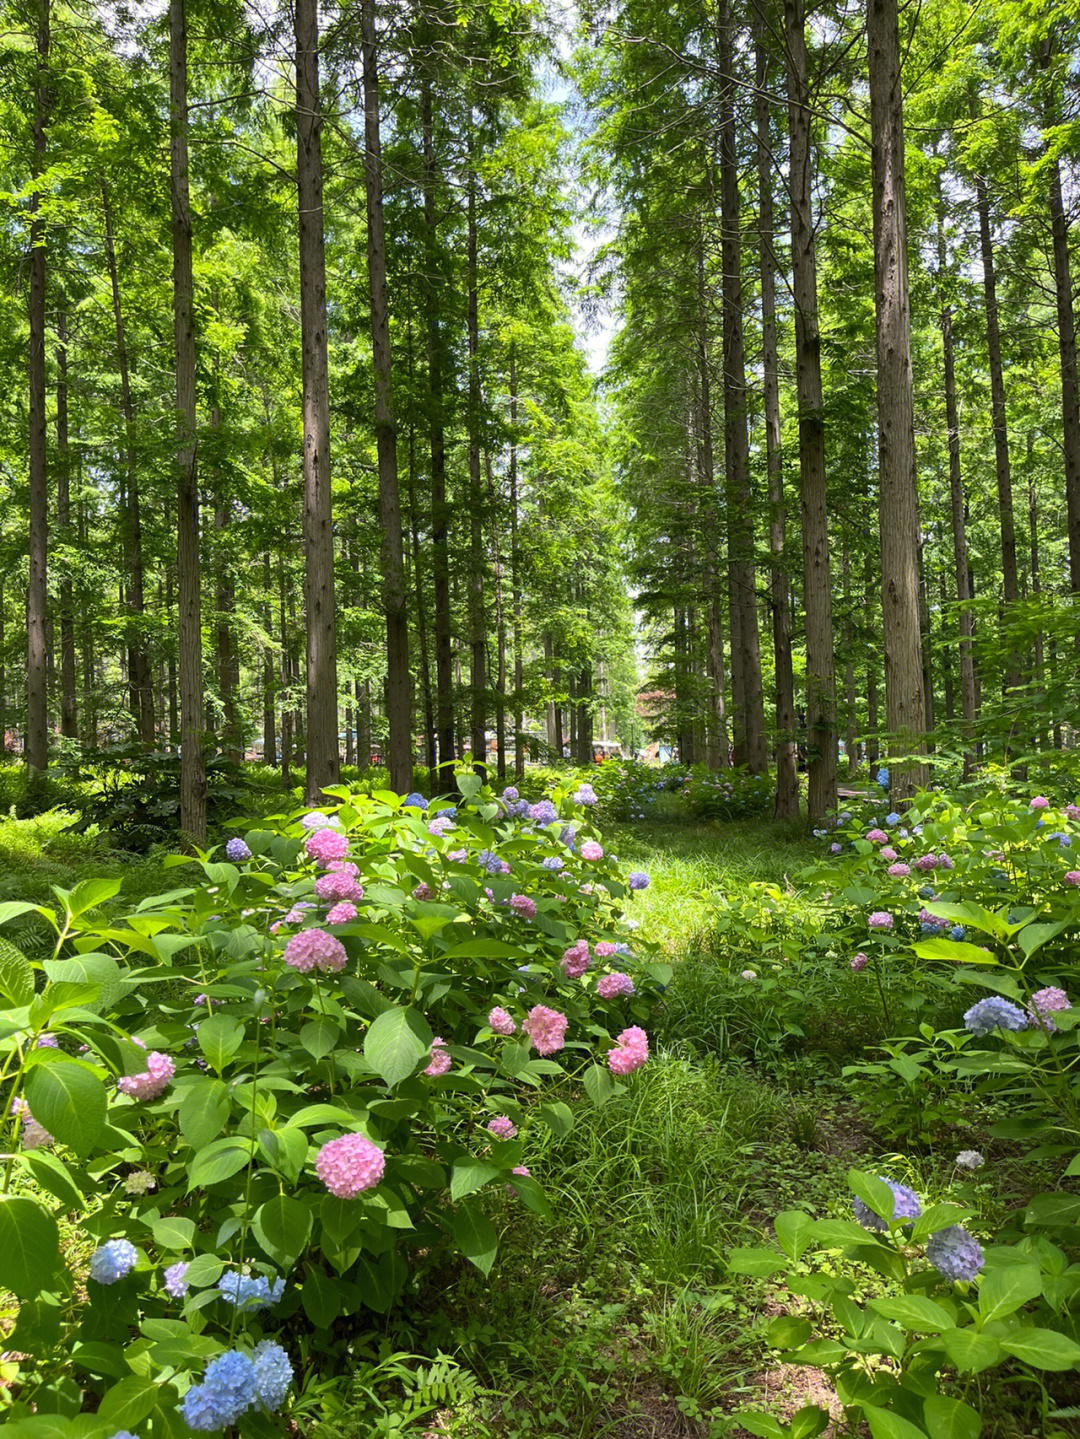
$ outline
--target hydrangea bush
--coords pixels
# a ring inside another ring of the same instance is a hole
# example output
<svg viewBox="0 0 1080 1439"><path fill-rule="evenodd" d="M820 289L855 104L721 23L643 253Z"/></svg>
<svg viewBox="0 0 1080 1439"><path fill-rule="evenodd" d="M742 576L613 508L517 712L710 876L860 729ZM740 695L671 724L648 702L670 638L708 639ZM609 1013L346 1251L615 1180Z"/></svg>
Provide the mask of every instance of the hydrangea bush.
<svg viewBox="0 0 1080 1439"><path fill-rule="evenodd" d="M0 1071L7 1128L0 1219L0 1285L19 1299L17 1326L4 1342L19 1366L6 1395L8 1424L27 1439L146 1439L232 1427L254 1436L316 1409L348 1362L349 1346L409 1291L460 1255L487 1275L496 1259L498 1207L511 1201L547 1213L541 1177L524 1162L536 1126L563 1136L575 1122L563 1078L600 1105L647 1060L649 1013L669 971L623 927L633 890L593 831L589 796L558 788L531 812L511 789L502 799L463 772L456 804L330 789L325 812L288 814L229 840L222 853L172 858L180 885L105 923L99 907L118 893L118 881L86 881L38 912L56 929L54 957L36 966L9 944L0 945ZM0 925L35 907L0 904Z"/></svg>
<svg viewBox="0 0 1080 1439"><path fill-rule="evenodd" d="M683 793L692 814L699 820L729 821L770 813L775 800L775 785L768 774L755 775L741 769L716 771L698 764L684 777Z"/></svg>

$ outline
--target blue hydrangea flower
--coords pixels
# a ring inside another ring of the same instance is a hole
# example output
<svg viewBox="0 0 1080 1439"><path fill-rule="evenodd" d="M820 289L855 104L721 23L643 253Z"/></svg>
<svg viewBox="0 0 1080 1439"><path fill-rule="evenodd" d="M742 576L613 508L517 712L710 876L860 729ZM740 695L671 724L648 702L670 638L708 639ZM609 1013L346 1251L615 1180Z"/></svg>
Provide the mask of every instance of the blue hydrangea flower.
<svg viewBox="0 0 1080 1439"><path fill-rule="evenodd" d="M883 789L888 790L890 781L889 772L887 768L883 766L878 769L876 776L876 782Z"/></svg>
<svg viewBox="0 0 1080 1439"><path fill-rule="evenodd" d="M893 1219L915 1220L922 1212L921 1201L916 1193L908 1187L886 1178L879 1176L889 1187L894 1197L894 1208ZM859 1197L853 1199L853 1207L856 1218L863 1227L882 1233L888 1231L889 1221L869 1208Z"/></svg>
<svg viewBox="0 0 1080 1439"><path fill-rule="evenodd" d="M621 955L630 955L631 951L630 946L624 942L617 942L614 948L614 952Z"/></svg>
<svg viewBox="0 0 1080 1439"><path fill-rule="evenodd" d="M573 853L575 847L575 829L571 826L564 826L559 835L559 842Z"/></svg>
<svg viewBox="0 0 1080 1439"><path fill-rule="evenodd" d="M256 1346L254 1361L256 1397L270 1410L275 1412L284 1401L294 1376L292 1367L285 1350L275 1342L264 1340Z"/></svg>
<svg viewBox="0 0 1080 1439"><path fill-rule="evenodd" d="M901 815L895 811L890 811L885 818L885 823L888 825L895 825L900 823Z"/></svg>
<svg viewBox="0 0 1080 1439"><path fill-rule="evenodd" d="M584 805L593 805L597 803L597 796L592 785L586 782L581 784L573 796L574 802Z"/></svg>
<svg viewBox="0 0 1080 1439"><path fill-rule="evenodd" d="M564 862L559 856L551 856L546 858L542 862L542 866L547 870L554 872L561 870L564 866Z"/></svg>
<svg viewBox="0 0 1080 1439"><path fill-rule="evenodd" d="M191 1429L200 1431L211 1432L230 1426L254 1404L256 1396L255 1381L255 1366L251 1358L234 1349L218 1357L207 1366L203 1382L188 1390L180 1406L180 1414Z"/></svg>
<svg viewBox="0 0 1080 1439"><path fill-rule="evenodd" d="M437 811L437 817L444 817L453 820L457 818L458 814L458 809L454 806L447 806Z"/></svg>
<svg viewBox="0 0 1080 1439"><path fill-rule="evenodd" d="M643 890L648 887L650 883L650 876L644 872L634 871L628 875L628 882L629 888L633 891L638 891Z"/></svg>
<svg viewBox="0 0 1080 1439"><path fill-rule="evenodd" d="M137 1439L137 1436L128 1431L121 1430L113 1434L109 1439Z"/></svg>
<svg viewBox="0 0 1080 1439"><path fill-rule="evenodd" d="M509 806L507 810L508 816L512 818L523 818L527 816L530 808L529 801L523 797Z"/></svg>
<svg viewBox="0 0 1080 1439"><path fill-rule="evenodd" d="M515 804L519 799L519 792L515 786L508 786L503 791L502 798L509 804Z"/></svg>
<svg viewBox="0 0 1080 1439"><path fill-rule="evenodd" d="M234 1305L244 1312L254 1312L278 1302L284 1293L284 1280L278 1276L270 1285L265 1276L252 1276L230 1271L222 1275L217 1286L222 1297L226 1302Z"/></svg>
<svg viewBox="0 0 1080 1439"><path fill-rule="evenodd" d="M842 845L838 842L833 842L830 846L830 853L834 855L842 853Z"/></svg>
<svg viewBox="0 0 1080 1439"><path fill-rule="evenodd" d="M498 855L487 849L483 849L477 857L478 862L485 871L490 874L500 873L502 869L502 862Z"/></svg>
<svg viewBox="0 0 1080 1439"><path fill-rule="evenodd" d="M965 1027L976 1036L985 1036L999 1029L1017 1031L1027 1028L1028 1016L1018 1006L998 995L993 995L979 1001L963 1014Z"/></svg>
<svg viewBox="0 0 1080 1439"><path fill-rule="evenodd" d="M950 937L956 941L963 941L966 936L965 926L957 924L950 929Z"/></svg>
<svg viewBox="0 0 1080 1439"><path fill-rule="evenodd" d="M89 1261L89 1276L100 1284L107 1285L115 1283L127 1276L138 1258L136 1248L127 1239L115 1239L105 1243L94 1252Z"/></svg>
<svg viewBox="0 0 1080 1439"><path fill-rule="evenodd" d="M174 1264L167 1268L164 1274L164 1288L169 1295L175 1298L183 1298L188 1290L188 1284L186 1278L188 1263L182 1261Z"/></svg>
<svg viewBox="0 0 1080 1439"><path fill-rule="evenodd" d="M927 1260L945 1277L955 1281L971 1281L977 1276L985 1261L983 1251L977 1240L959 1225L952 1225L931 1236L927 1243L926 1250Z"/></svg>
<svg viewBox="0 0 1080 1439"><path fill-rule="evenodd" d="M552 801L546 799L532 805L529 809L529 816L536 823L544 825L557 821L559 817L558 810Z"/></svg>
<svg viewBox="0 0 1080 1439"><path fill-rule="evenodd" d="M918 891L918 896L922 899L930 901L938 897L932 886L923 886Z"/></svg>
<svg viewBox="0 0 1080 1439"><path fill-rule="evenodd" d="M428 804L428 800L422 795L416 792L412 792L404 797L402 804L403 808L409 807L418 809L422 811L426 811Z"/></svg>
<svg viewBox="0 0 1080 1439"><path fill-rule="evenodd" d="M252 858L250 848L242 838L234 837L229 840L225 847L226 859L235 862L241 862Z"/></svg>

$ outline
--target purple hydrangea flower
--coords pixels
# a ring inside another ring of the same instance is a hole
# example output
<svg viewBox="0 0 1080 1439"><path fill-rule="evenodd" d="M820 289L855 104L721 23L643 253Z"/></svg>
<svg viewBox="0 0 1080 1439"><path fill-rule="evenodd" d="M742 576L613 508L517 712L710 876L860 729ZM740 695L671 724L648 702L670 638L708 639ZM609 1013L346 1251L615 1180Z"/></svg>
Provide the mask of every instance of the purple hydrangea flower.
<svg viewBox="0 0 1080 1439"><path fill-rule="evenodd" d="M956 1281L971 1281L977 1276L985 1261L983 1251L977 1240L959 1225L952 1225L931 1236L926 1245L927 1260L946 1278Z"/></svg>
<svg viewBox="0 0 1080 1439"><path fill-rule="evenodd" d="M229 840L225 847L226 858L234 863L249 860L252 856L249 846L242 838L234 837Z"/></svg>
<svg viewBox="0 0 1080 1439"><path fill-rule="evenodd" d="M545 799L529 807L529 817L536 823L544 825L557 821L559 817L557 807L549 800Z"/></svg>
<svg viewBox="0 0 1080 1439"><path fill-rule="evenodd" d="M628 886L633 891L638 891L646 889L650 883L650 876L644 872L634 871L628 875Z"/></svg>
<svg viewBox="0 0 1080 1439"><path fill-rule="evenodd" d="M188 1268L188 1263L181 1261L170 1266L165 1270L164 1279L164 1288L169 1295L175 1298L183 1298L188 1290L186 1275Z"/></svg>
<svg viewBox="0 0 1080 1439"><path fill-rule="evenodd" d="M921 1201L916 1193L908 1187L879 1175L892 1191L894 1202L893 1220L913 1220L919 1217L922 1211ZM872 1210L859 1197L853 1199L853 1207L857 1220L863 1227L882 1233L888 1231L889 1221Z"/></svg>
<svg viewBox="0 0 1080 1439"><path fill-rule="evenodd" d="M1020 1031L1028 1026L1028 1016L1017 1005L999 995L993 995L979 1001L964 1013L964 1025L970 1032L978 1036L985 1036L996 1030Z"/></svg>

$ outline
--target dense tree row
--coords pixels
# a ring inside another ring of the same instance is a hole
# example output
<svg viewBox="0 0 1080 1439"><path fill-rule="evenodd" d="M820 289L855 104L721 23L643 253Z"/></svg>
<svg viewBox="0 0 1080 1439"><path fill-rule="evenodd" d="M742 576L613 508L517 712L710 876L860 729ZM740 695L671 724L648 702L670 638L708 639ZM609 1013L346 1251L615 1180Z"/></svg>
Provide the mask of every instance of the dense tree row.
<svg viewBox="0 0 1080 1439"><path fill-rule="evenodd" d="M161 18L58 0L5 0L1 12L0 184L8 199L0 226L0 507L0 743L24 733L27 764L42 770L58 737L90 747L131 736L146 747L181 744L185 829L203 831L206 745L238 757L258 730L267 764L305 763L309 796L379 743L397 786L409 787L414 756L447 764L495 731L500 771L512 741L548 711L548 739L588 751L596 713L629 705L628 606L620 577L620 519L592 382L575 344L561 272L571 249L567 135L536 79L547 62L543 18L524 7L354 4L320 20L313 0L261 16L229 0L172 0Z"/></svg>
<svg viewBox="0 0 1080 1439"><path fill-rule="evenodd" d="M633 557L660 687L671 693L670 729L684 758L765 769L770 739L778 771L778 813L797 807L795 746L807 753L811 814L823 814L836 797L838 738L853 764L861 736L873 761L887 735L902 786L920 777L919 753L949 733L970 764L988 741L1013 754L1063 739L1041 715L1071 716L1072 593L1080 589L1076 536L1080 426L1074 314L1078 136L1077 7L1051 0L921 4L735 0L667 5L627 0L590 10L579 62L580 82L595 116L589 157L616 221L602 276L617 297L621 322L613 353L617 472L632 512Z"/></svg>

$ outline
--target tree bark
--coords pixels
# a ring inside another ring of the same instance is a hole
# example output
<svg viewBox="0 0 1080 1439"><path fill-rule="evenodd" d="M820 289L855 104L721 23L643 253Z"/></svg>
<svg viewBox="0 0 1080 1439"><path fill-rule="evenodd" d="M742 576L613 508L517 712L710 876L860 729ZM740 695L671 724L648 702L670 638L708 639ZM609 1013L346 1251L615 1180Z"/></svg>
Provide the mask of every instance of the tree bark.
<svg viewBox="0 0 1080 1439"><path fill-rule="evenodd" d="M295 43L299 257L303 375L304 485L303 525L306 646L306 800L314 804L324 787L340 782L338 728L333 516L330 467L329 394L321 139L322 123L318 47L318 0L295 0Z"/></svg>
<svg viewBox="0 0 1080 1439"><path fill-rule="evenodd" d="M484 588L483 509L480 450L480 411L481 395L479 361L476 176L473 162L474 144L470 127L468 143L467 254L468 432L469 507L470 558L468 582L468 603L470 636L471 748L472 762L482 777L486 758L486 621Z"/></svg>
<svg viewBox="0 0 1080 1439"><path fill-rule="evenodd" d="M786 545L786 506L784 501L777 330L775 306L774 207L771 163L769 86L770 66L761 16L754 11L754 37L756 68L755 116L759 211L759 258L762 328L763 389L769 509L770 593L776 696L775 714L777 782L774 817L784 819L797 817L799 810L794 683L791 647L791 617L784 557Z"/></svg>
<svg viewBox="0 0 1080 1439"><path fill-rule="evenodd" d="M388 765L391 787L402 794L411 790L413 760L411 682L409 666L408 608L404 568L404 552L398 476L397 439L392 386L392 360L387 293L378 61L374 0L361 0L365 127L365 188L367 207L367 244L375 398L375 421L381 537L380 560L387 649L387 673Z"/></svg>
<svg viewBox="0 0 1080 1439"><path fill-rule="evenodd" d="M915 474L913 388L910 347L906 204L900 49L896 0L869 0L867 12L871 115L880 491L879 504L887 725L899 753L922 753L925 718L918 576L918 523ZM893 798L902 798L927 781L925 765L895 765Z"/></svg>
<svg viewBox="0 0 1080 1439"><path fill-rule="evenodd" d="M35 185L31 197L29 276L29 435L28 458L29 484L29 570L26 616L27 656L27 699L24 759L30 773L46 770L48 761L47 701L48 648L46 631L47 617L48 484L46 422L46 359L45 355L47 240L39 193ZM51 32L50 0L37 0L32 175L36 181L46 168L46 134L50 119L52 97L49 76Z"/></svg>
<svg viewBox="0 0 1080 1439"><path fill-rule="evenodd" d="M806 56L803 0L784 0L788 63L792 256L797 386L799 411L800 480L806 645L808 768L808 809L811 820L818 820L835 807L837 766L836 698L832 628L832 604L816 268L816 250L812 206L809 85Z"/></svg>
<svg viewBox="0 0 1080 1439"><path fill-rule="evenodd" d="M703 539L703 592L710 619L708 639L709 709L706 733L706 763L713 769L725 767L729 758L723 688L724 672L721 635L717 646L716 628L711 622L711 616L720 614L721 590L716 556L721 542L721 525L717 497L712 430L712 407L705 271L705 237L703 231L699 236L697 275L697 298L698 320L697 345L698 383L697 387L698 477L698 523Z"/></svg>
<svg viewBox="0 0 1080 1439"><path fill-rule="evenodd" d="M177 564L181 774L180 781L181 829L192 841L202 844L206 836L206 782L203 737L204 732L196 424L195 355L191 216L189 203L188 148L187 44L185 0L169 0L170 62L170 154L176 380L177 436Z"/></svg>
<svg viewBox="0 0 1080 1439"><path fill-rule="evenodd" d="M263 626L266 637L263 647L263 674L262 679L263 701L263 764L271 768L277 767L276 693L273 652L269 639L272 625L271 608L272 579L270 553L267 549L263 557L263 588L265 599L263 614Z"/></svg>
<svg viewBox="0 0 1080 1439"><path fill-rule="evenodd" d="M73 536L71 532L70 487L71 470L69 440L67 344L68 337L66 310L62 298L57 317L57 385L56 389L57 487L57 526L61 542L70 556L73 549ZM78 740L78 721L76 695L76 654L73 591L69 558L65 557L60 585L61 675L61 735L68 739Z"/></svg>
<svg viewBox="0 0 1080 1439"><path fill-rule="evenodd" d="M523 695L522 599L519 544L517 427L518 409L516 358L515 345L511 343L509 361L510 417L509 456L509 471L511 522L511 582L512 638L514 665L514 722L515 778L519 781L524 777L525 754Z"/></svg>

